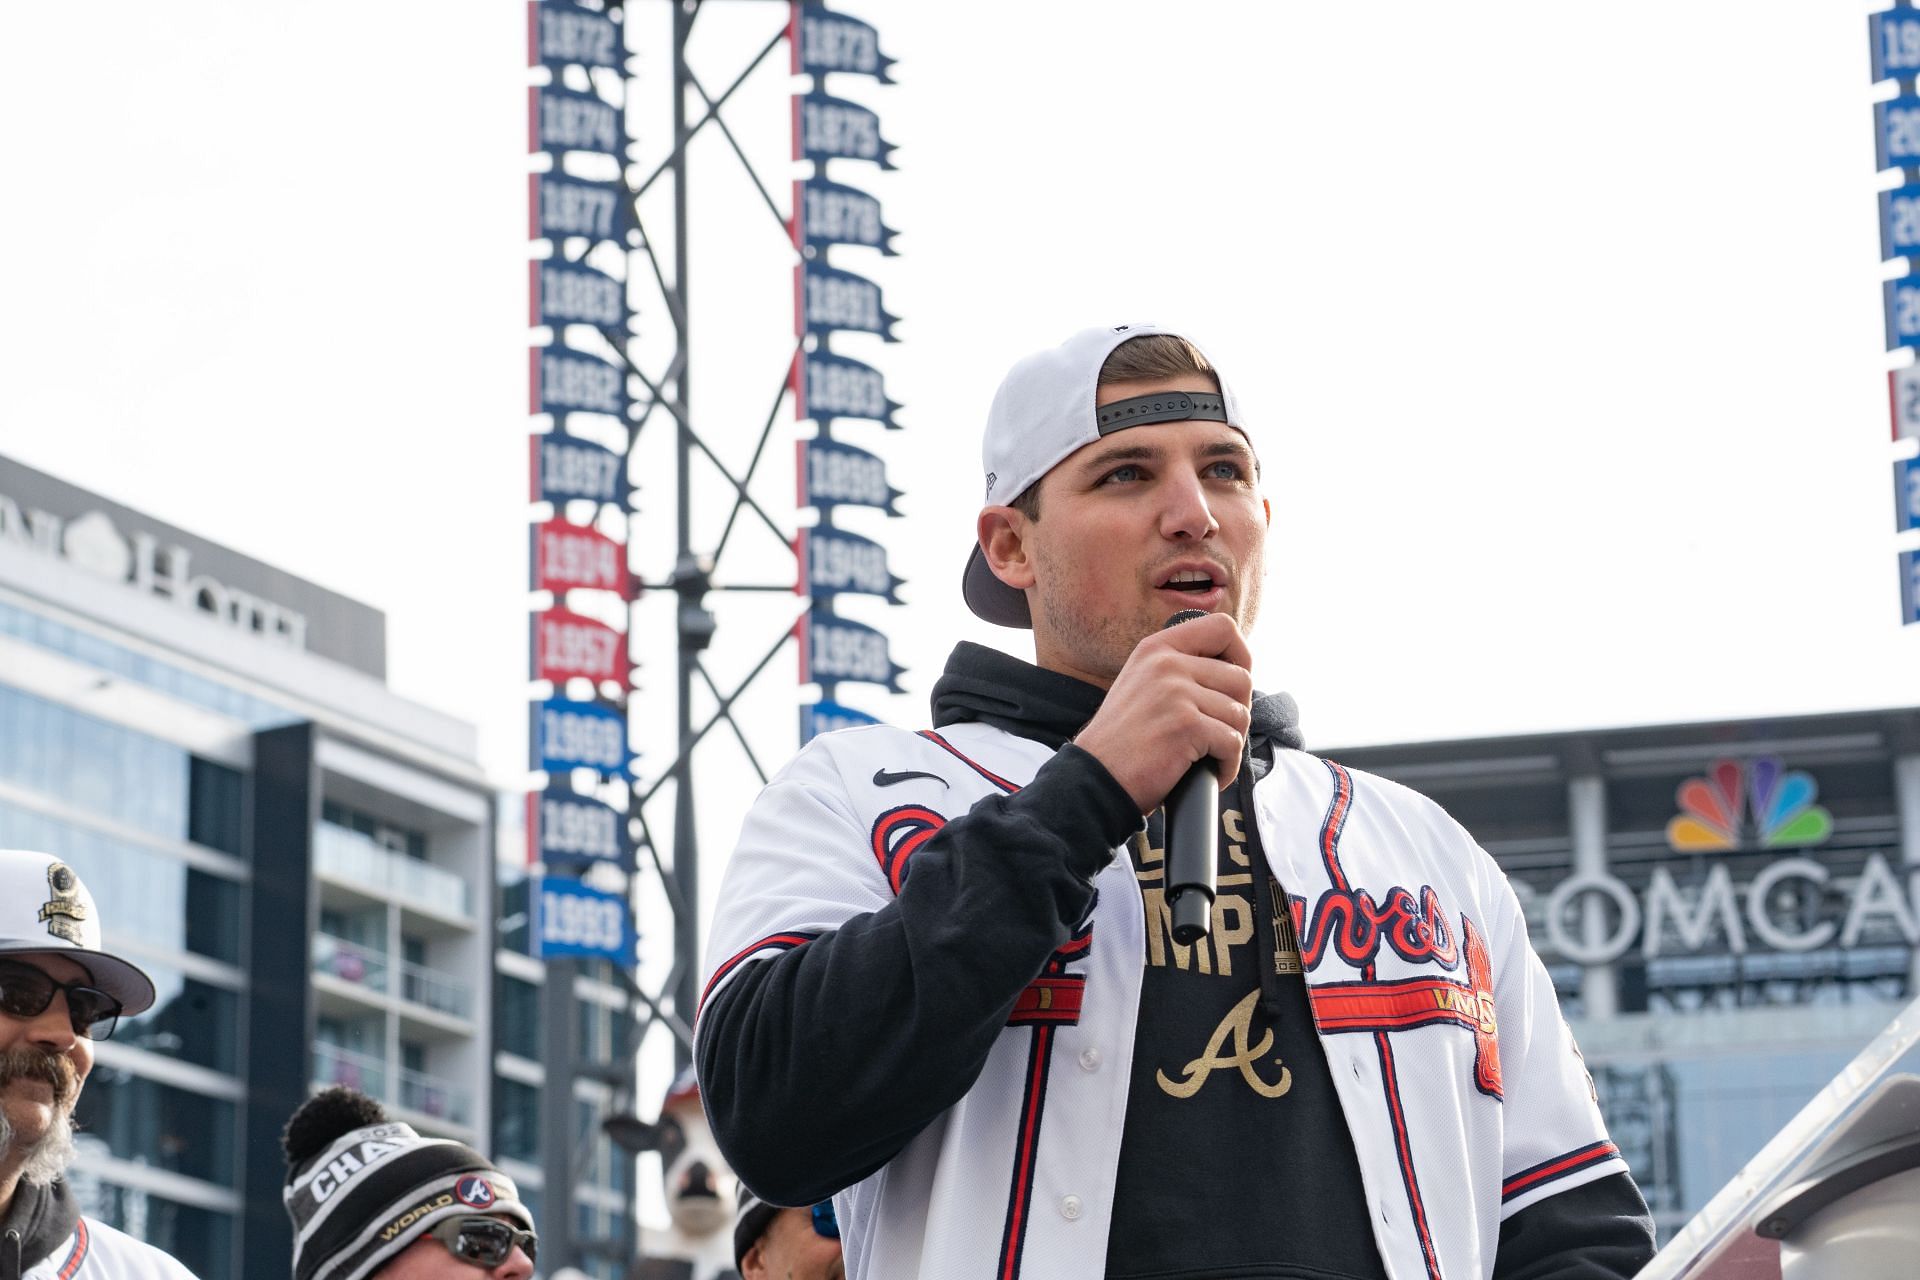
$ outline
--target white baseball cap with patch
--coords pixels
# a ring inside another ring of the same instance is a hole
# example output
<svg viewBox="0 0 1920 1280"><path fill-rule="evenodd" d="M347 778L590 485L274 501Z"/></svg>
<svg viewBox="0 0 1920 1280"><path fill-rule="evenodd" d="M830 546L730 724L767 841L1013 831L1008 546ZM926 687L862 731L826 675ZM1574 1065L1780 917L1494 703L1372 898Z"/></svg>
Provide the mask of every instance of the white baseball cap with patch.
<svg viewBox="0 0 1920 1280"><path fill-rule="evenodd" d="M1209 357L1220 394L1165 392L1123 399L1100 408L1096 403L1099 374L1115 348L1134 338L1155 335L1179 336L1200 350L1190 335L1149 322L1083 329L1058 346L1029 356L1015 364L1001 383L990 408L982 446L986 505L1007 505L1075 451L1116 431L1149 424L1203 419L1223 422L1249 435L1230 385ZM1031 628L1032 622L1025 594L995 577L976 541L963 574L963 596L971 611L987 621L1013 628Z"/></svg>
<svg viewBox="0 0 1920 1280"><path fill-rule="evenodd" d="M88 971L92 985L121 1003L123 1017L138 1014L153 1006L156 991L149 976L133 964L103 951L99 913L90 893L70 865L47 853L23 850L0 850L0 955L41 953L70 956Z"/></svg>

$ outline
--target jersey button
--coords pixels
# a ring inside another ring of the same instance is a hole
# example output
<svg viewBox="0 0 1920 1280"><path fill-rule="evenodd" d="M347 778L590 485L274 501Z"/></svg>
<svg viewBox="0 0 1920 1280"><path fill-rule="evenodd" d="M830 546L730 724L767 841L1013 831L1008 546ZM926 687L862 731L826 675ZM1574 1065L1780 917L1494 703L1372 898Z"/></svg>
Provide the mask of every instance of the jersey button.
<svg viewBox="0 0 1920 1280"><path fill-rule="evenodd" d="M1102 1056L1098 1048L1090 1047L1083 1050L1078 1058L1079 1065L1085 1070L1090 1072L1098 1069L1101 1064Z"/></svg>
<svg viewBox="0 0 1920 1280"><path fill-rule="evenodd" d="M1077 1195L1066 1195L1060 1203L1060 1211L1063 1217L1070 1221L1079 1219L1082 1212L1082 1201Z"/></svg>

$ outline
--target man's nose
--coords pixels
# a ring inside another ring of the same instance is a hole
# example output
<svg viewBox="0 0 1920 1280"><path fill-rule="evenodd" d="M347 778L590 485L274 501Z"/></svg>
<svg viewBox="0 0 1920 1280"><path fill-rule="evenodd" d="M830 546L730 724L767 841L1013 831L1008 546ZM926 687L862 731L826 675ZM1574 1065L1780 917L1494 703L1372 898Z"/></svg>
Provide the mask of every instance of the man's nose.
<svg viewBox="0 0 1920 1280"><path fill-rule="evenodd" d="M534 1270L533 1264L524 1251L516 1246L507 1260L490 1273L492 1280L530 1280Z"/></svg>
<svg viewBox="0 0 1920 1280"><path fill-rule="evenodd" d="M56 991L47 1007L27 1021L26 1034L28 1041L64 1054L73 1048L77 1038L74 1031L65 991Z"/></svg>
<svg viewBox="0 0 1920 1280"><path fill-rule="evenodd" d="M1218 531L1219 525L1212 515L1204 488L1198 476L1176 476L1163 485L1164 502L1161 518L1161 533L1170 540L1200 540Z"/></svg>

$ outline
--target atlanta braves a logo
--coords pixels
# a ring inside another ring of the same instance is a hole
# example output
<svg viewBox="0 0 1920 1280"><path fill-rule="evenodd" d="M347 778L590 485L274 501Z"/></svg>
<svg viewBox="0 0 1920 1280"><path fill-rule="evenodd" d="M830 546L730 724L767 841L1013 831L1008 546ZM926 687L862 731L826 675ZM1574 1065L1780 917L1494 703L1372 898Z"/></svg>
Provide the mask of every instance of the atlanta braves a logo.
<svg viewBox="0 0 1920 1280"><path fill-rule="evenodd" d="M497 1197L493 1187L487 1179L478 1175L467 1175L458 1180L455 1189L455 1197L463 1204L471 1208L486 1209L493 1207Z"/></svg>

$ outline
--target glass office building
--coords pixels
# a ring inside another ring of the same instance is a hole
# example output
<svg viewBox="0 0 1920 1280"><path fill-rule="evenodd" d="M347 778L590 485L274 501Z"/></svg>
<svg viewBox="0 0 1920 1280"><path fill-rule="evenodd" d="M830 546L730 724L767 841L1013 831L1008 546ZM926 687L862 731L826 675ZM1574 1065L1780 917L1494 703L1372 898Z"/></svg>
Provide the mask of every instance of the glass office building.
<svg viewBox="0 0 1920 1280"><path fill-rule="evenodd" d="M0 457L0 846L51 851L76 867L98 901L108 945L152 973L160 999L103 1045L77 1110L83 1131L72 1180L89 1212L165 1248L206 1279L286 1274L291 1241L281 1203L280 1126L313 1086L342 1081L367 1091L418 1128L491 1148L495 889L495 794L480 773L471 726L396 696L384 684L384 617L376 610Z"/></svg>
<svg viewBox="0 0 1920 1280"><path fill-rule="evenodd" d="M1664 1240L1693 1215L1915 995L1920 914L1920 709L1880 711L1327 751L1338 761L1405 783L1444 804L1508 873L1589 1067L1608 1121L1655 1213Z"/></svg>

